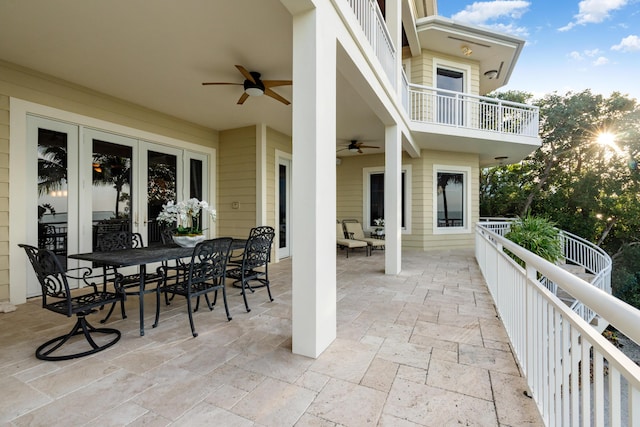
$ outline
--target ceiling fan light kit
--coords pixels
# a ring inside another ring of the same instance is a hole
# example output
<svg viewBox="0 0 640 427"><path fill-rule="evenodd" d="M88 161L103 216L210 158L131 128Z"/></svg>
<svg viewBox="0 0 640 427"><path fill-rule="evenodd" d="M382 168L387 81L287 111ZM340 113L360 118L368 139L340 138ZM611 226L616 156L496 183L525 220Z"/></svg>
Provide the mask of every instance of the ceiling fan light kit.
<svg viewBox="0 0 640 427"><path fill-rule="evenodd" d="M261 74L254 71L249 72L247 69L240 65L236 65L236 67L245 78L244 83L218 82L205 82L201 85L243 85L244 91L236 104L242 105L249 96L259 96L266 95L286 105L290 105L289 101L270 89L273 87L292 85L292 80L261 80Z"/></svg>

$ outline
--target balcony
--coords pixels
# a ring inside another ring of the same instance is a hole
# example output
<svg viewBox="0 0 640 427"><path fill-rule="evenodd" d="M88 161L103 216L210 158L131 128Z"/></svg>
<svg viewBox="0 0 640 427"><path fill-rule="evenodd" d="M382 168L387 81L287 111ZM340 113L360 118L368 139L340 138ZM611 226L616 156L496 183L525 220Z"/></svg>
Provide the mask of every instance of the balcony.
<svg viewBox="0 0 640 427"><path fill-rule="evenodd" d="M406 109L412 122L423 124L432 124L500 134L538 138L539 122L539 107L496 99L412 84L408 84Z"/></svg>

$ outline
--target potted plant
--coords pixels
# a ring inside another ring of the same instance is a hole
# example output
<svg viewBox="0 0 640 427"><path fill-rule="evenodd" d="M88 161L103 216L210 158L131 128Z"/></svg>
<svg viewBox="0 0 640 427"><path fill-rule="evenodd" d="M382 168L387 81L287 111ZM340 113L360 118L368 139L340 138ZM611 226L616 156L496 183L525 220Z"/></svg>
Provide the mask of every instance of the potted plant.
<svg viewBox="0 0 640 427"><path fill-rule="evenodd" d="M374 231L376 235L380 236L384 234L384 230L385 222L384 218L378 218L373 220L376 227Z"/></svg>
<svg viewBox="0 0 640 427"><path fill-rule="evenodd" d="M163 205L162 210L157 218L158 222L164 223L173 228L173 241L181 246L194 246L205 238L203 233L201 212L205 212L209 214L212 221L216 221L216 210L210 207L206 201L200 201L196 197L188 200L175 203L171 201Z"/></svg>

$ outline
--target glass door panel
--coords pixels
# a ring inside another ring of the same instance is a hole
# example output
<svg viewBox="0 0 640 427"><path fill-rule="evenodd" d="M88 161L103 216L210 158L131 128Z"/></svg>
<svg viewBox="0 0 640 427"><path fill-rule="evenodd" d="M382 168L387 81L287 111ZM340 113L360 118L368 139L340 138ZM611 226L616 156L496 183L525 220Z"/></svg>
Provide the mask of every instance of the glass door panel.
<svg viewBox="0 0 640 427"><path fill-rule="evenodd" d="M30 172L28 180L32 196L27 196L29 206L27 213L28 223L37 225L29 227L26 241L42 249L50 249L57 255L64 268L72 268L78 265L76 261L67 259L67 254L76 252L78 247L77 230L72 225L77 223L77 187L69 184L77 182L78 130L77 126L37 117L28 116L27 125L27 133L28 145L32 151L34 161L26 167ZM35 277L30 275L27 281L27 297L41 295L40 285ZM70 286L76 287L78 283L70 282Z"/></svg>
<svg viewBox="0 0 640 427"><path fill-rule="evenodd" d="M450 92L438 91L438 122L444 124L461 125L464 123L463 100ZM442 68L437 68L437 88L462 93L464 90L464 73Z"/></svg>
<svg viewBox="0 0 640 427"><path fill-rule="evenodd" d="M291 253L290 248L290 230L289 226L290 222L291 180L291 161L281 157L278 162L278 225L278 244L277 253L278 259L289 257Z"/></svg>
<svg viewBox="0 0 640 427"><path fill-rule="evenodd" d="M147 229L147 237L146 241L148 245L162 244L160 225L156 219L162 210L162 206L170 201L176 201L178 190L178 156L175 154L164 153L159 151L155 151L148 149L147 154L147 217L146 223Z"/></svg>
<svg viewBox="0 0 640 427"><path fill-rule="evenodd" d="M133 150L131 146L117 144L93 138L92 145L92 212L93 250L95 250L97 242L100 236L106 233L116 231L133 231L131 201L136 196L132 192L133 187L132 166Z"/></svg>

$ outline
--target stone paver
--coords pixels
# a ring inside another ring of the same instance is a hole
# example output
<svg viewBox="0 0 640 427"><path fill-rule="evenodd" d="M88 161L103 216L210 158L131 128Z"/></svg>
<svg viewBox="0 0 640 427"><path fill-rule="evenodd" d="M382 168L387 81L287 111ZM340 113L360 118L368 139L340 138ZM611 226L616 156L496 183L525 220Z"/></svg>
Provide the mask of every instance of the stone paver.
<svg viewBox="0 0 640 427"><path fill-rule="evenodd" d="M395 277L382 274L385 252L377 251L369 257L354 252L348 260L341 251L337 255L337 338L316 360L291 354L291 264L288 259L269 267L275 301L268 302L263 288L249 295L252 311L247 314L236 289L229 288L230 309L234 320L227 322L222 307L193 314L200 336L191 337L183 299L163 307L158 328L148 328L144 337L138 335L137 298L127 300L127 321L114 316L109 326L119 329L124 336L115 346L90 357L64 362L43 362L34 358L35 347L51 337L66 332L75 321L43 310L36 299L17 307L15 312L0 314L0 386L5 397L0 400L0 425L119 425L342 426L543 425L533 401L525 396L526 381L521 375L471 250L451 252L403 252L403 271ZM155 310L153 298L146 299L147 324L151 324ZM97 324L100 315L91 316L90 321Z"/></svg>

